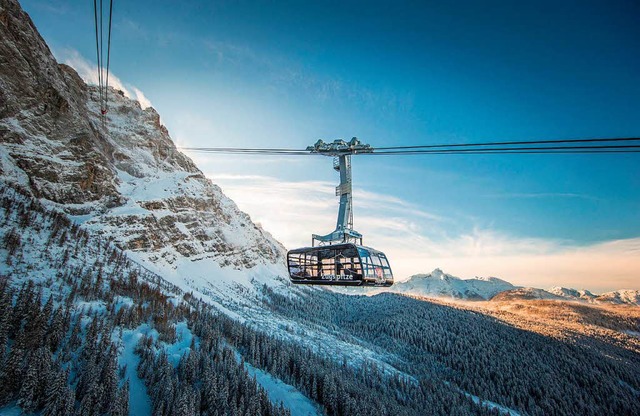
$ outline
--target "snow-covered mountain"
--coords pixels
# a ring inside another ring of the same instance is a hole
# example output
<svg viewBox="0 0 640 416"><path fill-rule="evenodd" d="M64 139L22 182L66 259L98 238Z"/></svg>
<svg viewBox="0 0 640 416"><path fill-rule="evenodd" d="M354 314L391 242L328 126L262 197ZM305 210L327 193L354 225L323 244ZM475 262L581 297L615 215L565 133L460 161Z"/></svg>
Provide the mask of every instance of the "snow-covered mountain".
<svg viewBox="0 0 640 416"><path fill-rule="evenodd" d="M595 302L606 302L618 304L634 304L640 306L640 290L616 290L618 291L607 292L600 295L596 297Z"/></svg>
<svg viewBox="0 0 640 416"><path fill-rule="evenodd" d="M312 288L290 286L284 261L285 248L268 233L255 224L200 171L190 159L177 150L156 111L151 108L142 109L138 103L111 89L106 129L100 124L96 89L85 84L73 69L65 65L58 65L28 16L15 0L0 0L0 61L13 64L0 66L0 180L9 187L36 199L39 204L65 214L90 234L110 242L126 256L185 292L190 293L240 322L249 321L255 328L298 345L313 345L316 353L334 356L336 349L355 352L343 357L350 363L377 362L380 367L393 373L393 368L379 359L375 351L354 346L355 339L335 334L335 330L319 327L310 330L296 320L275 315L263 303L265 286L274 293L284 293L288 296L310 295L317 291Z"/></svg>
<svg viewBox="0 0 640 416"><path fill-rule="evenodd" d="M561 287L554 287L548 290L528 287L529 288L519 288L502 292L495 295L491 300L495 301L524 300L540 299L545 300L558 300L573 301L596 304L622 304L640 306L640 290L618 290L597 295L587 290L579 290Z"/></svg>
<svg viewBox="0 0 640 416"><path fill-rule="evenodd" d="M0 30L0 61L12 63L0 67L0 178L6 183L24 190L48 206L60 210L92 232L112 241L127 254L185 290L211 296L232 296L235 291L253 290L255 283L282 286L287 282L284 264L284 248L245 214L184 155L177 150L154 108L142 109L139 103L111 88L106 127L100 123L97 89L85 84L71 67L57 63L46 44L17 2L7 0L2 3L3 21Z"/></svg>
<svg viewBox="0 0 640 416"><path fill-rule="evenodd" d="M479 277L464 279L448 274L440 269L436 269L428 274L419 274L411 276L407 281L398 283L392 287L389 291L420 296L449 298L465 300L493 300L497 301L516 300L531 300L535 299L550 300L566 300L593 303L612 304L627 304L640 306L640 290L618 290L597 295L587 290L579 290L561 287L554 287L548 290L529 287L517 287L507 281L494 277Z"/></svg>
<svg viewBox="0 0 640 416"><path fill-rule="evenodd" d="M517 288L501 292L492 297L490 301L502 301L525 300L567 300L563 297L542 289L528 287L523 288Z"/></svg>
<svg viewBox="0 0 640 416"><path fill-rule="evenodd" d="M487 300L498 293L515 288L511 283L495 277L477 277L469 279L462 279L443 272L441 269L436 269L428 274L418 274L410 277L407 281L398 283L391 289L396 292L424 296L450 297L450 298L470 300Z"/></svg>
<svg viewBox="0 0 640 416"><path fill-rule="evenodd" d="M561 297L566 298L578 300L593 301L597 296L587 290L578 290L569 288L561 287L556 286L549 289L548 292Z"/></svg>

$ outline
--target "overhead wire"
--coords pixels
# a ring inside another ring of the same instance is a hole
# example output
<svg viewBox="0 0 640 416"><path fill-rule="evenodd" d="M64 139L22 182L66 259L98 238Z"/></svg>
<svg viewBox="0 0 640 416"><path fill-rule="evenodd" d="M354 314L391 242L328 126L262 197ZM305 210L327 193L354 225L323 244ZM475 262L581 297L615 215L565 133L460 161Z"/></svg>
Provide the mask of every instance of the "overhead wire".
<svg viewBox="0 0 640 416"><path fill-rule="evenodd" d="M102 65L101 58L101 52L99 39L101 35L98 17L98 7L97 0L94 0L94 23L95 29L96 51L97 62L98 76L99 98L100 106L102 106L103 97L102 96L102 73L101 69Z"/></svg>
<svg viewBox="0 0 640 416"><path fill-rule="evenodd" d="M440 144L432 145L385 147L372 148L371 152L355 152L351 154L387 156L391 155L442 155L465 154L548 154L552 153L567 154L640 153L640 138L607 138L593 139L586 139L520 141ZM180 150L194 152L245 155L289 155L296 156L323 155L329 153L317 152L305 149L271 148L243 148L221 147L216 148L202 147L184 147ZM617 142L626 144L612 144ZM544 146L530 146L540 144Z"/></svg>
<svg viewBox="0 0 640 416"><path fill-rule="evenodd" d="M109 12L107 24L107 39L106 62L106 67L105 69L104 32L104 7L103 0L94 0L94 17L97 64L98 92L99 98L100 112L100 116L103 126L106 125L106 114L108 110L108 90L109 82L110 60L113 5L113 0L109 0Z"/></svg>
<svg viewBox="0 0 640 416"><path fill-rule="evenodd" d="M640 141L640 138L624 137L626 138L600 138L578 139L543 140L527 141L504 141L492 142L470 143L442 144L410 146L378 147L375 149L377 150L425 149L443 147L459 147L482 146L513 145L551 144L576 143L610 142Z"/></svg>
<svg viewBox="0 0 640 416"><path fill-rule="evenodd" d="M473 152L512 153L516 151L538 151L546 153L553 153L557 151L582 151L597 152L601 150L614 149L624 151L635 149L640 149L640 144L636 145L609 145L587 146L544 146L522 147L495 147L455 149L404 150L392 151L374 151L371 155L381 155L410 154L427 154L438 153L444 151L448 151L452 153L460 153L460 154Z"/></svg>
<svg viewBox="0 0 640 416"><path fill-rule="evenodd" d="M110 60L111 38L112 19L113 5L113 0L110 0L109 13L108 41L107 44L107 59L106 72L105 95L105 110L104 108L105 114L108 109L108 94L109 76Z"/></svg>

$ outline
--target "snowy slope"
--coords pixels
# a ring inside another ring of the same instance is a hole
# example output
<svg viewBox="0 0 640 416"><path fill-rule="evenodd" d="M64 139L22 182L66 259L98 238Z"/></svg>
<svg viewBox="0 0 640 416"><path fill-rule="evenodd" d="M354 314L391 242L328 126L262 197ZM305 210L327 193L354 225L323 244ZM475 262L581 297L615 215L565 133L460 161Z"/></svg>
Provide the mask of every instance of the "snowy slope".
<svg viewBox="0 0 640 416"><path fill-rule="evenodd" d="M600 303L628 304L640 306L640 290L618 290L615 291L604 293L600 295L595 298L595 302Z"/></svg>
<svg viewBox="0 0 640 416"><path fill-rule="evenodd" d="M478 277L470 279L463 279L444 273L441 269L436 269L428 274L420 274L412 276L407 281L398 283L391 289L396 292L424 296L447 297L458 299L475 300L485 300L489 299L499 292L512 289L515 287L510 283L495 277Z"/></svg>
<svg viewBox="0 0 640 416"><path fill-rule="evenodd" d="M102 132L108 155L113 160L106 166L112 170L115 193L96 199L83 201L41 197L42 202L68 213L74 220L93 232L111 240L138 260L145 263L171 281L184 289L198 291L202 289L224 292L228 287L240 285L251 289L253 280L259 283L283 285L286 274L283 259L284 248L267 233L259 227L199 171L191 161L177 151L166 131L160 124L158 114L151 108L142 111L138 103L116 93L113 97L107 130L98 124L98 110L94 101L94 88L88 87L87 114L93 127ZM2 146L2 172L6 181L26 184L38 195L38 188L33 186L32 173L19 167L28 159L49 169L61 169L86 164L83 160L65 160L58 156L55 160L55 167L42 153L66 154L65 146L41 136L31 135L19 145L13 143ZM0 120L0 125L24 134L23 123L16 119ZM58 188L70 188L65 178L58 183L46 183L47 189L58 194Z"/></svg>
<svg viewBox="0 0 640 416"><path fill-rule="evenodd" d="M526 288L518 288L501 292L492 297L490 301L500 301L523 300L564 300L563 297L541 289L528 287Z"/></svg>
<svg viewBox="0 0 640 416"><path fill-rule="evenodd" d="M116 154L114 166L117 173L118 191L122 204L97 215L79 215L73 216L90 230L111 238L131 255L185 290L199 292L213 292L223 296L236 290L253 289L256 284L283 286L287 281L284 265L284 248L267 233L259 227L197 169L193 163L175 148L165 128L160 124L158 114L151 108L142 110L138 103L116 93L110 109L105 137L109 139ZM88 101L90 116L97 120L98 110L95 101Z"/></svg>
<svg viewBox="0 0 640 416"><path fill-rule="evenodd" d="M582 290L570 289L562 287L554 287L548 290L549 292L568 300L584 301L590 303L602 303L625 304L640 306L640 290L619 290L608 292L598 295L586 290Z"/></svg>
<svg viewBox="0 0 640 416"><path fill-rule="evenodd" d="M579 290L568 288L555 286L548 290L552 294L570 299L577 300L593 301L597 296L587 290Z"/></svg>
<svg viewBox="0 0 640 416"><path fill-rule="evenodd" d="M157 290L165 305L180 306L190 309L183 292L128 259L113 244L82 229L55 210L48 209L28 195L6 185L0 181L0 240L5 243L0 249L0 285L7 283L16 290L31 281L44 299L52 298L55 306L66 305L86 326L94 319L100 320L106 327L111 341L117 348L117 362L124 367L123 373L128 382L129 400L129 415L149 415L153 413L147 385L139 376L140 353L136 351L143 336L163 340L154 323L163 323L159 315L154 315L150 322L132 325L123 318L120 324L112 326L119 311L123 312L122 317L130 316L126 310L140 312L148 306L148 302L119 294L117 282L127 281L134 274ZM245 365L248 379L255 377L277 407L282 400L288 410L305 410L292 413L297 415L317 414L317 405L292 386L255 367ZM158 341L173 367L177 366L185 354L191 351L192 340L197 347L200 342L184 320L169 325L175 329L175 340ZM102 291L88 289L98 276L102 276ZM1 415L18 408L11 405L0 409ZM165 306L162 313L171 314ZM75 355L66 355L71 362ZM77 293L75 299L70 297L70 293Z"/></svg>

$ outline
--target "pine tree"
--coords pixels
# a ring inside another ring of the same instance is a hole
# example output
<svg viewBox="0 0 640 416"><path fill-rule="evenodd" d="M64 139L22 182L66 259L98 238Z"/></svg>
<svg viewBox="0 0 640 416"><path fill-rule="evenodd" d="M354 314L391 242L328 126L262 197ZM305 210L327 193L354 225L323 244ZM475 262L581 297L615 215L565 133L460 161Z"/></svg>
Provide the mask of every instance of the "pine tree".
<svg viewBox="0 0 640 416"><path fill-rule="evenodd" d="M51 352L55 352L59 347L63 339L65 334L64 321L64 315L60 307L53 312L53 316L50 323L49 328L46 334L46 344L49 348Z"/></svg>
<svg viewBox="0 0 640 416"><path fill-rule="evenodd" d="M65 390L64 399L64 403L63 410L59 414L59 416L69 416L73 415L76 403L75 391L68 387Z"/></svg>
<svg viewBox="0 0 640 416"><path fill-rule="evenodd" d="M129 413L129 380L127 379L123 385L123 386L119 388L116 396L111 404L108 409L107 413L112 416L127 416Z"/></svg>
<svg viewBox="0 0 640 416"><path fill-rule="evenodd" d="M5 356L6 346L8 339L10 327L10 318L12 315L13 309L12 311L10 292L6 289L0 296L0 362L4 367L4 362Z"/></svg>
<svg viewBox="0 0 640 416"><path fill-rule="evenodd" d="M45 394L46 396L45 403L45 407L43 412L43 416L55 416L64 414L66 406L67 394L67 371L57 371L48 383Z"/></svg>
<svg viewBox="0 0 640 416"><path fill-rule="evenodd" d="M50 295L43 309L42 308L42 313L45 320L45 324L49 323L52 317L53 307L53 295Z"/></svg>
<svg viewBox="0 0 640 416"><path fill-rule="evenodd" d="M114 348L111 348L110 350L102 371L100 381L103 388L103 408L105 413L113 403L116 402L119 391L118 386L117 354Z"/></svg>
<svg viewBox="0 0 640 416"><path fill-rule="evenodd" d="M20 388L20 383L23 377L25 370L25 359L26 355L25 344L25 338L24 331L21 330L10 351L6 364L2 370L0 381L0 401L3 404L14 399Z"/></svg>
<svg viewBox="0 0 640 416"><path fill-rule="evenodd" d="M32 301L34 286L33 280L30 280L23 284L18 294L13 311L11 326L9 337L12 338L21 330L23 320L27 314L29 305Z"/></svg>
<svg viewBox="0 0 640 416"><path fill-rule="evenodd" d="M37 357L32 357L26 371L25 377L22 380L22 382L17 403L25 412L30 413L36 410L38 406L38 394L39 376L38 371L39 364L37 361Z"/></svg>

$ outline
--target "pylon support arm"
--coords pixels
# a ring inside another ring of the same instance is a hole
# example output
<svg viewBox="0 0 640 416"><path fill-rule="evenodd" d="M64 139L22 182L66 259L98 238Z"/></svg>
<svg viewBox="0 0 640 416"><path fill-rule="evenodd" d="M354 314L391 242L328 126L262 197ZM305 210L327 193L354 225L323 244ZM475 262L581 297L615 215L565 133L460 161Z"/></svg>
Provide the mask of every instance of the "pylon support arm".
<svg viewBox="0 0 640 416"><path fill-rule="evenodd" d="M336 189L336 194L340 199L336 228L334 231L326 235L312 235L312 246L336 243L352 242L362 244L362 235L353 229L352 192L351 155L359 153L369 153L373 151L370 145L363 144L355 137L349 143L339 139L331 143L326 143L320 139L314 145L307 148L310 152L334 157L333 168L340 173L340 182Z"/></svg>

